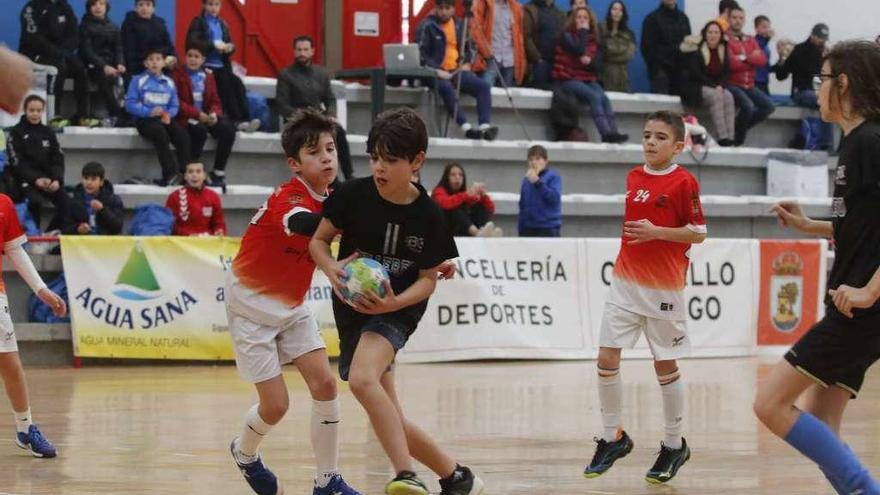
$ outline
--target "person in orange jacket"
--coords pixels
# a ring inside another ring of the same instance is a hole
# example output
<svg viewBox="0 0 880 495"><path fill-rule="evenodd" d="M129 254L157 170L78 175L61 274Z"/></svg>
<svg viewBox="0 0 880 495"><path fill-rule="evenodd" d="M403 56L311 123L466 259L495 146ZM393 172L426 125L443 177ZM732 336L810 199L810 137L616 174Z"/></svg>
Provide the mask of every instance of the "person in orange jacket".
<svg viewBox="0 0 880 495"><path fill-rule="evenodd" d="M522 85L526 72L526 57L523 30L523 7L519 2L512 0L478 0L474 4L470 27L472 38L476 45L479 56L474 59L473 71L482 77L490 86L494 86L500 77L506 86Z"/></svg>
<svg viewBox="0 0 880 495"><path fill-rule="evenodd" d="M206 177L204 164L196 161L185 166L184 186L177 189L170 194L166 202L166 207L170 209L175 219L173 230L173 235L184 236L223 236L227 232L220 196L210 188L205 187Z"/></svg>

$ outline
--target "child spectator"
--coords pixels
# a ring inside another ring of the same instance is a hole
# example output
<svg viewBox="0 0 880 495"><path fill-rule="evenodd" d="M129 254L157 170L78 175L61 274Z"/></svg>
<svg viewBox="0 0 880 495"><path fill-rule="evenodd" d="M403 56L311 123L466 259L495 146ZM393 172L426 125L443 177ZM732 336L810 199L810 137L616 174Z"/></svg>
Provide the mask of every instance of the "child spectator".
<svg viewBox="0 0 880 495"><path fill-rule="evenodd" d="M206 47L196 42L192 42L187 46L185 64L179 64L172 74L180 103L180 109L176 118L178 123L187 130L190 138L192 155L189 161L199 161L209 133L218 141L213 169L210 173L209 178L211 186L226 188L225 170L236 136L236 129L224 115L213 71L204 70Z"/></svg>
<svg viewBox="0 0 880 495"><path fill-rule="evenodd" d="M504 232L490 220L495 211L495 205L487 192L484 184L478 182L467 188L465 169L459 164L454 162L447 165L439 182L432 193L432 199L439 205L446 215L448 225L451 229L454 236L500 237Z"/></svg>
<svg viewBox="0 0 880 495"><path fill-rule="evenodd" d="M20 18L21 32L19 51L36 63L56 67L58 71L53 90L56 95L55 114L59 117L53 120L59 128L67 124L64 120L77 125L92 126L98 124L92 119L88 119L88 82L84 65L76 53L78 46L78 30L76 17L67 0L29 0L22 9ZM74 90L77 107L76 113L66 118L62 117L63 87L67 78L72 78L74 82Z"/></svg>
<svg viewBox="0 0 880 495"><path fill-rule="evenodd" d="M105 169L99 162L90 162L83 165L81 183L77 185L69 202L68 214L62 229L62 234L97 235L118 235L122 233L124 214L124 207L121 199L114 192L112 183L105 179Z"/></svg>
<svg viewBox="0 0 880 495"><path fill-rule="evenodd" d="M497 80L501 79L504 86L522 85L527 68L522 28L523 8L519 1L503 0L483 0L475 3L471 20L471 32L478 54L474 62L473 70L483 78L490 86L494 86Z"/></svg>
<svg viewBox="0 0 880 495"><path fill-rule="evenodd" d="M731 10L730 17L730 28L727 34L727 55L730 65L730 75L728 81L727 88L733 95L738 112L735 124L735 145L740 146L744 144L748 130L765 120L776 110L771 98L755 87L756 71L767 64L767 57L754 38L744 33L745 13L742 8L736 7Z"/></svg>
<svg viewBox="0 0 880 495"><path fill-rule="evenodd" d="M519 205L519 213L518 228L520 237L559 237L561 228L561 202L562 186L561 177L556 171L549 168L548 153L546 149L538 144L528 149L528 170L522 181Z"/></svg>
<svg viewBox="0 0 880 495"><path fill-rule="evenodd" d="M232 43L228 24L219 15L222 4L221 0L202 0L203 8L202 13L193 19L187 31L186 42L189 47L194 43L205 47L203 54L206 58L205 66L213 72L222 105L229 119L237 125L238 130L245 132L256 132L259 128L261 122L257 119L251 119L244 83L233 71L230 57L235 52L236 46Z"/></svg>
<svg viewBox="0 0 880 495"><path fill-rule="evenodd" d="M767 63L757 68L755 86L764 93L769 96L769 77L771 70L769 62L771 55L770 42L775 34L770 20L767 16L759 15L754 20L756 34L755 38L758 44L765 54L767 58Z"/></svg>
<svg viewBox="0 0 880 495"><path fill-rule="evenodd" d="M123 55L121 36L119 28L108 16L110 5L107 0L87 0L85 13L80 26L80 40L79 53L88 70L88 76L97 86L109 117L105 125L109 127L114 126L123 112L115 91L126 71Z"/></svg>
<svg viewBox="0 0 880 495"><path fill-rule="evenodd" d="M170 209L175 218L173 230L173 235L184 236L222 236L226 234L226 228L220 196L215 192L206 186L206 176L204 165L198 161L187 164L184 179L185 185L174 191L170 194L166 202L166 207Z"/></svg>
<svg viewBox="0 0 880 495"><path fill-rule="evenodd" d="M30 95L25 99L23 107L25 113L18 124L11 128L7 144L9 165L16 180L25 185L28 202L28 208L37 225L41 227L41 211L43 202L50 201L56 210L56 216L50 223L47 230L58 229L65 213L66 205L66 196L63 190L63 182L65 161L55 131L42 123L45 101L37 95Z"/></svg>
<svg viewBox="0 0 880 495"><path fill-rule="evenodd" d="M181 184L180 165L190 162L190 139L185 129L174 120L179 111L179 101L174 82L162 73L165 63L165 58L161 49L147 49L144 64L147 70L132 79L126 97L126 109L135 119L135 125L140 135L152 143L157 152L162 170L162 178L155 182L161 186ZM177 161L171 152L169 144L174 144L177 154Z"/></svg>
<svg viewBox="0 0 880 495"><path fill-rule="evenodd" d="M730 74L730 63L727 50L727 43L720 25L717 21L710 21L702 30L700 35L687 36L680 47L686 58L686 64L688 83L682 95L682 102L691 107L707 107L714 124L719 146L728 147L734 145L736 111L733 95L725 86Z"/></svg>
<svg viewBox="0 0 880 495"><path fill-rule="evenodd" d="M171 70L177 61L175 49L164 19L154 15L155 9L155 0L135 0L135 10L128 12L121 28L121 33L125 63L127 71L125 75L129 80L134 76L144 71L143 63L149 50L157 50L164 56L164 66Z"/></svg>
<svg viewBox="0 0 880 495"><path fill-rule="evenodd" d="M601 74L601 80L605 90L630 93L631 89L628 70L628 65L634 56L636 49L636 41L635 36L628 26L628 11L623 1L615 1L610 4L607 14L605 23L601 25L600 33L604 46L604 56Z"/></svg>

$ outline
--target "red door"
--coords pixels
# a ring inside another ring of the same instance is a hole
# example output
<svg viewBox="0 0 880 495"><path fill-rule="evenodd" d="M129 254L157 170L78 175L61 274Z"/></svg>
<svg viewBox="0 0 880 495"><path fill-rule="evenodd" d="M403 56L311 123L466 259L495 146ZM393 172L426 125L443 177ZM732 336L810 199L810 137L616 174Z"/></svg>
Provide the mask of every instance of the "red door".
<svg viewBox="0 0 880 495"><path fill-rule="evenodd" d="M398 0L344 0L343 21L343 53L342 62L344 68L383 66L383 45L387 43L402 43L402 2Z"/></svg>

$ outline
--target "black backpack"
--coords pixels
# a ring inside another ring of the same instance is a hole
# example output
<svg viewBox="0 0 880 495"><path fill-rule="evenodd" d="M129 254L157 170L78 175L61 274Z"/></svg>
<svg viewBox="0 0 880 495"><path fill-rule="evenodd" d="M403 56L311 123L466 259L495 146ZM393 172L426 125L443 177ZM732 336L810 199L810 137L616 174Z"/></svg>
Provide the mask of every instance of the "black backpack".
<svg viewBox="0 0 880 495"><path fill-rule="evenodd" d="M550 122L552 130L556 140L564 140L574 131L579 128L580 106L579 101L572 93L558 89L553 91L550 113Z"/></svg>

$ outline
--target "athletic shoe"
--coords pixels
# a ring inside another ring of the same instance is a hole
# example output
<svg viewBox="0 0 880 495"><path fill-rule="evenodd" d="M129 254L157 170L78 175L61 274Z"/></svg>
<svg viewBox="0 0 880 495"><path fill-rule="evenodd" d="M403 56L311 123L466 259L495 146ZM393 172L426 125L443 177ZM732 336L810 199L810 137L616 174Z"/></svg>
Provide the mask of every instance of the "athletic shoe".
<svg viewBox="0 0 880 495"><path fill-rule="evenodd" d="M214 171L210 171L208 181L212 187L218 187L222 189L223 194L226 194L227 189L227 185L225 181L225 175L217 175Z"/></svg>
<svg viewBox="0 0 880 495"><path fill-rule="evenodd" d="M259 495L277 495L283 493L276 477L262 462L261 458L258 455L253 462L247 463L240 463L236 454L236 438L230 445L230 451L235 462L253 491Z"/></svg>
<svg viewBox="0 0 880 495"><path fill-rule="evenodd" d="M385 495L429 495L428 487L419 479L416 474L410 471L402 471L392 480L385 486Z"/></svg>
<svg viewBox="0 0 880 495"><path fill-rule="evenodd" d="M658 484L668 482L676 475L678 470L689 460L691 453L684 438L682 438L682 447L679 449L671 449L661 442L661 449L656 462L646 475L646 481L653 484Z"/></svg>
<svg viewBox="0 0 880 495"><path fill-rule="evenodd" d="M472 128L466 131L465 132L465 136L467 139L476 140L482 140L483 138L483 133L481 130Z"/></svg>
<svg viewBox="0 0 880 495"><path fill-rule="evenodd" d="M339 474L334 474L327 486L322 488L315 486L313 491L313 495L361 495L361 493L350 487Z"/></svg>
<svg viewBox="0 0 880 495"><path fill-rule="evenodd" d="M251 119L251 120L238 123L237 128L240 131L247 133L251 133L255 132L259 129L261 125L261 121L258 119Z"/></svg>
<svg viewBox="0 0 880 495"><path fill-rule="evenodd" d="M179 173L177 173L168 180L167 183L168 186L176 186L183 185L184 181L183 175Z"/></svg>
<svg viewBox="0 0 880 495"><path fill-rule="evenodd" d="M592 460L588 466L584 469L584 477L589 479L598 477L611 468L614 463L619 459L623 458L631 452L634 446L633 442L626 432L621 429L619 432L619 439L612 442L608 442L603 439L593 439L597 444L596 450Z"/></svg>
<svg viewBox="0 0 880 495"><path fill-rule="evenodd" d="M481 130L482 135L482 139L488 141L494 141L497 137L499 130L497 126L491 126Z"/></svg>
<svg viewBox="0 0 880 495"><path fill-rule="evenodd" d="M482 494L484 485L481 479L473 474L469 467L457 466L451 480L440 480L441 490L441 495L478 495Z"/></svg>
<svg viewBox="0 0 880 495"><path fill-rule="evenodd" d="M489 221L482 227L476 232L476 237L493 237L496 229L494 222Z"/></svg>
<svg viewBox="0 0 880 495"><path fill-rule="evenodd" d="M18 432L16 436L16 442L17 446L25 450L29 450L34 457L43 458L52 458L56 457L57 453L53 444L44 437L37 426L32 424L27 433Z"/></svg>
<svg viewBox="0 0 880 495"><path fill-rule="evenodd" d="M70 121L62 117L55 117L49 121L49 126L53 128L57 132L63 132L64 128L70 125Z"/></svg>
<svg viewBox="0 0 880 495"><path fill-rule="evenodd" d="M98 119L94 118L82 118L78 120L78 125L82 127L93 128L100 127L102 122Z"/></svg>

